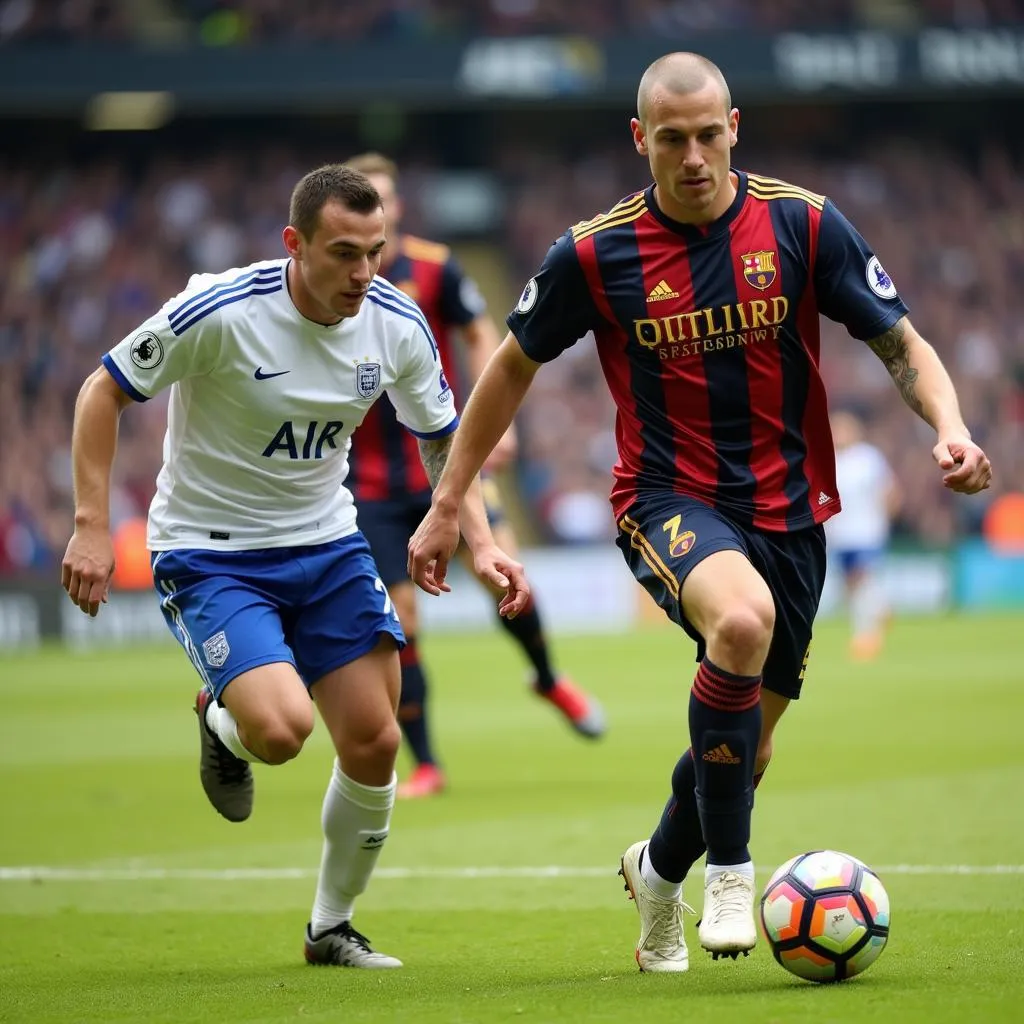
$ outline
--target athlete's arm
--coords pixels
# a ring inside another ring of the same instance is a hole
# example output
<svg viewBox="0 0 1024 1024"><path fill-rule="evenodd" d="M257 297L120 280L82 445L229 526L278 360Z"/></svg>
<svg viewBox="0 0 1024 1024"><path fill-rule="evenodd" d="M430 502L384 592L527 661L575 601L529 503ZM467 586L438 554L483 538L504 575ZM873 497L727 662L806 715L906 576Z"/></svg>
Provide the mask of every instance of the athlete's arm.
<svg viewBox="0 0 1024 1024"><path fill-rule="evenodd" d="M457 546L460 526L462 536L473 555L475 571L507 591L499 607L500 614L513 617L525 608L530 594L522 566L496 546L487 517L478 475L474 474L464 492L464 498L460 505L456 505L456 538L448 557ZM458 435L458 431L437 439L420 439L418 443L421 460L432 487L436 489L442 477ZM435 594L450 589L444 582L444 573L438 578L435 570L430 574L436 585L429 591Z"/></svg>
<svg viewBox="0 0 1024 1024"><path fill-rule="evenodd" d="M75 511L75 528L62 563L62 586L82 611L95 617L101 603L107 600L109 580L114 568L114 558L109 519L111 473L116 450L119 420L122 410L133 401L103 366L86 378L76 401L71 445Z"/></svg>
<svg viewBox="0 0 1024 1024"><path fill-rule="evenodd" d="M462 328L462 337L467 349L469 375L473 386L479 381L488 362L500 346L501 341L496 324L489 314L484 313L476 317ZM514 422L508 428L493 449L485 463L485 468L492 470L499 469L508 464L515 458L517 450L517 440Z"/></svg>
<svg viewBox="0 0 1024 1024"><path fill-rule="evenodd" d="M471 394L445 462L436 482L430 511L417 529L409 544L409 572L412 579L427 592L437 594L443 589L448 563L458 544L460 507L469 497L479 472L489 454L510 425L541 364L527 356L514 335L509 333L488 364Z"/></svg>
<svg viewBox="0 0 1024 1024"><path fill-rule="evenodd" d="M887 368L906 404L937 432L937 441L932 454L945 473L943 480L946 487L961 493L975 493L990 486L992 472L989 460L980 447L973 442L962 417L955 388L949 375L935 350L916 330L904 315L879 336L868 340L869 345Z"/></svg>

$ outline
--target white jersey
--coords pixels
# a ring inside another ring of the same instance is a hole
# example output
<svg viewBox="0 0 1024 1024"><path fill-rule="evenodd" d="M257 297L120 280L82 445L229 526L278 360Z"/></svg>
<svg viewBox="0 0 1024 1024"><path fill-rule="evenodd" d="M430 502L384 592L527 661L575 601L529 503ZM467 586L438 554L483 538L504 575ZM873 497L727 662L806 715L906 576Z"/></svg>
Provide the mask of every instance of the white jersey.
<svg viewBox="0 0 1024 1024"><path fill-rule="evenodd" d="M283 258L217 274L194 275L187 288L103 357L103 363L130 397L142 402L169 385L171 389L162 465L149 515L148 544L151 550L186 548L237 550L323 543L356 530L356 509L345 485L351 436L375 400L386 390L402 423L420 438L440 437L454 430L459 418L424 314L412 300L380 277L372 282L358 314L328 327L303 318L290 299L286 276L289 260Z"/></svg>
<svg viewBox="0 0 1024 1024"><path fill-rule="evenodd" d="M859 442L836 453L837 484L843 510L826 523L828 542L838 550L877 550L885 546L889 535L889 515L887 505L887 496L893 482L893 474L885 457L877 447L865 442Z"/></svg>

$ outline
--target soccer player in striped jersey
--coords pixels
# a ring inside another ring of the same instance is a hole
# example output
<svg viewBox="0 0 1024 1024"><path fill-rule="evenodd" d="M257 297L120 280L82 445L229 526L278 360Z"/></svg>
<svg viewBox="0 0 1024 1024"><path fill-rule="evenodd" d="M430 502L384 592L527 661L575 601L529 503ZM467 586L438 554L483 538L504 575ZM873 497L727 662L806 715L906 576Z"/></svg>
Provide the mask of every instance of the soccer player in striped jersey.
<svg viewBox="0 0 1024 1024"><path fill-rule="evenodd" d="M447 782L435 754L428 718L428 683L418 652L419 629L415 589L405 569L408 540L430 506L430 487L410 436L386 398L370 410L352 447L348 482L360 510L360 524L397 610L407 641L402 653L402 690L397 718L416 764L412 774L399 785L398 798L426 797L442 792ZM401 200L397 192L398 170L393 161L379 153L366 153L351 158L345 163L367 175L382 197L388 238L382 257L380 274L418 303L426 317L438 345L441 362L456 398L464 398L471 388L463 385L462 365L465 361L469 386L475 381L501 340L474 281L464 274L448 247L401 232ZM499 622L522 650L532 669L531 690L555 707L581 736L598 739L604 732L604 713L596 700L555 669L537 604L532 598L527 608L513 619L498 615ZM497 484L487 473L508 464L515 454L515 429L510 426L485 465L482 479L485 502L495 539L502 549L515 557L517 546L511 527L502 515ZM455 350L456 337L462 345L461 353Z"/></svg>
<svg viewBox="0 0 1024 1024"><path fill-rule="evenodd" d="M394 767L401 736L395 717L400 681L401 627L357 521L352 495L345 485L350 437L374 402L388 392L402 422L416 434L427 477L437 482L459 421L430 330L416 303L375 275L386 240L381 199L364 175L333 164L308 173L294 188L283 239L287 257L227 272L193 277L187 288L107 353L80 391L72 434L76 526L63 562L62 584L82 611L95 616L105 599L114 559L109 526L109 484L120 414L128 406L171 388L164 458L147 524L154 577L166 621L204 683L197 697L201 781L213 806L230 821L246 820L254 803L251 763L280 764L296 757L312 729L315 704L337 752L321 813L324 842L317 890L304 945L309 963L370 968L401 967L399 959L376 952L351 923L355 898L365 890L388 833L396 786ZM506 593L501 612L515 615L530 597L519 565L495 546L477 483L461 520L478 571Z"/></svg>
<svg viewBox="0 0 1024 1024"><path fill-rule="evenodd" d="M992 468L963 423L954 386L934 350L915 330L892 281L871 249L830 200L802 188L730 167L740 119L720 69L699 55L674 52L653 63L641 78L632 130L635 149L649 161L654 183L558 238L507 320L511 331L476 385L428 515L410 544L410 573L431 594L443 590L448 558L457 540L457 510L480 465L506 428L539 367L592 329L605 376L617 406L618 461L612 495L620 548L632 571L672 619L696 640L699 665L688 699L689 729L671 777L671 794L652 836L627 848L620 868L642 918L636 959L642 971L685 971L689 965L682 924L681 882L706 849L700 944L714 956L736 956L755 946L754 869L749 845L754 786L771 758L775 727L791 700L798 698L825 570L824 521L840 509L825 394L819 370L819 314L839 322L874 350L889 371L903 399L937 434L932 452L948 488L967 494L988 487Z"/></svg>

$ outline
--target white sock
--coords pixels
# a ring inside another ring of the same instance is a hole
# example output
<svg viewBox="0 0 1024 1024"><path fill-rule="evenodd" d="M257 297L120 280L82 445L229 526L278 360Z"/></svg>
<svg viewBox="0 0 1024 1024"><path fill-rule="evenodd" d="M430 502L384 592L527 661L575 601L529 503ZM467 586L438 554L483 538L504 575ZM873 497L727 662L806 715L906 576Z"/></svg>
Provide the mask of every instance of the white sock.
<svg viewBox="0 0 1024 1024"><path fill-rule="evenodd" d="M730 865L707 864L705 871L705 887L726 873L735 873L753 882L755 877L754 866L752 860L743 863Z"/></svg>
<svg viewBox="0 0 1024 1024"><path fill-rule="evenodd" d="M314 936L351 919L355 900L366 888L388 833L390 816L394 805L397 777L393 776L389 785L381 787L363 785L347 777L336 760L321 810L324 844L316 894L311 916L311 931Z"/></svg>
<svg viewBox="0 0 1024 1024"><path fill-rule="evenodd" d="M854 636L872 635L880 632L887 612L884 590L875 574L871 573L861 580L851 596L850 607L852 631Z"/></svg>
<svg viewBox="0 0 1024 1024"><path fill-rule="evenodd" d="M205 722L210 731L217 735L228 749L239 758L247 762L264 763L261 759L246 748L239 737L237 723L233 716L228 709L214 700L207 705Z"/></svg>
<svg viewBox="0 0 1024 1024"><path fill-rule="evenodd" d="M672 882L663 878L652 866L648 850L646 847L642 856L641 871L641 876L650 889L657 895L664 899L674 899L680 895L682 886L680 882Z"/></svg>

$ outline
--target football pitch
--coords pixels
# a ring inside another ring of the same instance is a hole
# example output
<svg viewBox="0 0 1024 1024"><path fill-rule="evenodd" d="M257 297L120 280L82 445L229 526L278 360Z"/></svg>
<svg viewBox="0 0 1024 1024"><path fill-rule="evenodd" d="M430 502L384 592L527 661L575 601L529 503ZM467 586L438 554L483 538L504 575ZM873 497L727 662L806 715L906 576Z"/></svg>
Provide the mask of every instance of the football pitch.
<svg viewBox="0 0 1024 1024"><path fill-rule="evenodd" d="M108 652L4 654L0 674L0 1022L55 1022L446 1022L565 1021L822 1024L829 1022L983 1022L1024 1020L1024 621L1020 615L897 620L881 660L867 666L847 661L843 624L822 623L812 649L804 698L781 723L775 760L757 796L753 848L761 885L773 868L794 853L829 846L856 855L878 870L892 901L892 932L888 947L867 974L841 985L818 986L793 978L774 962L762 939L748 960L713 962L697 948L695 917L686 917L692 964L685 975L640 975L632 956L640 922L616 875L621 852L657 822L673 764L686 741L686 699L694 668L692 645L674 629L652 627L631 634L557 638L558 662L604 701L611 730L598 744L579 739L526 689L519 655L500 633L426 637L423 646L434 684L433 718L451 789L438 799L398 805L377 873L354 921L380 949L406 961L401 971L375 972L306 967L301 950L319 856L319 808L332 757L321 725L296 762L256 771L256 810L245 825L229 825L209 808L198 783L193 671L176 645ZM694 878L684 896L700 910L701 888Z"/></svg>

